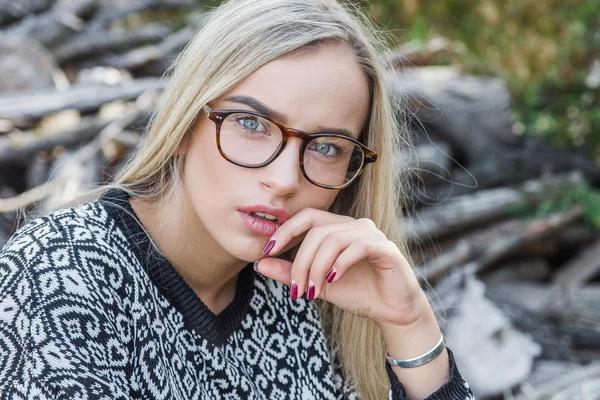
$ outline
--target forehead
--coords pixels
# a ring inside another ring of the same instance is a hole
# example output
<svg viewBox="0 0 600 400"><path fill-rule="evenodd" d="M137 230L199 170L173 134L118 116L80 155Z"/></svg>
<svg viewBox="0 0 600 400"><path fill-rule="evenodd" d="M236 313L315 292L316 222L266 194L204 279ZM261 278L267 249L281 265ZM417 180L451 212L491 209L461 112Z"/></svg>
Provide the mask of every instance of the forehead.
<svg viewBox="0 0 600 400"><path fill-rule="evenodd" d="M231 102L225 99L238 96L251 96L279 114L277 119L290 127L307 131L314 131L321 127L327 127L348 129L357 137L367 117L370 104L368 83L365 74L348 47L340 44L332 44L312 51L291 55L269 62L260 68L239 84L218 99L219 105L229 108L240 108L240 103Z"/></svg>

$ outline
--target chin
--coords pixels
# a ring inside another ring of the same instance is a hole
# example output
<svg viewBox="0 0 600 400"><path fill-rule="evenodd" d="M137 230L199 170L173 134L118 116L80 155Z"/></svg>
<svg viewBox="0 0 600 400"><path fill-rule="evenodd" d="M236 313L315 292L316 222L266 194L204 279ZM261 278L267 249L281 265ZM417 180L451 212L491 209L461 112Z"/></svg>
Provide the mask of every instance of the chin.
<svg viewBox="0 0 600 400"><path fill-rule="evenodd" d="M257 237L238 237L232 241L230 236L227 244L222 247L230 254L237 259L247 262L253 262L258 259L264 258L262 251L269 238L256 236Z"/></svg>

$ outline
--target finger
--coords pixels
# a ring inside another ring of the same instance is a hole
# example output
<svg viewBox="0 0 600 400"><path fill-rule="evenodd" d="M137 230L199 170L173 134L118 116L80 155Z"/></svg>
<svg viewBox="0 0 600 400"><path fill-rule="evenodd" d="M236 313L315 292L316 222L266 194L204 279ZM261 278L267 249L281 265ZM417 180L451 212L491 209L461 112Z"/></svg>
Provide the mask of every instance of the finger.
<svg viewBox="0 0 600 400"><path fill-rule="evenodd" d="M365 235L364 231L360 229L356 229L354 223L354 229L338 230L330 231L320 242L315 254L308 267L307 296L309 300L319 297L321 291L324 286L328 271L330 271L338 258L352 243ZM299 263L298 269L299 279L304 278L302 274L304 265ZM295 264L292 268L292 278L296 280ZM343 226L346 224L337 224Z"/></svg>
<svg viewBox="0 0 600 400"><path fill-rule="evenodd" d="M268 241L264 249L269 251L262 254L271 255L276 255L280 253L284 250L292 247L303 240L301 236L311 229L319 226L345 222L356 221L352 217L335 214L327 211L311 208L304 208L297 213L279 227L275 233Z"/></svg>
<svg viewBox="0 0 600 400"><path fill-rule="evenodd" d="M356 231L354 219L353 222L339 223L325 225L313 228L308 232L297 253L293 262L291 271L292 279L298 286L298 297L301 297L308 288L308 277L311 270L315 265L314 259L319 252L325 257L330 260L329 266L333 263L339 254L343 250L337 243L342 240L333 236L333 235L341 231L353 230Z"/></svg>
<svg viewBox="0 0 600 400"><path fill-rule="evenodd" d="M365 260L372 262L372 260L380 260L387 257L392 258L395 250L397 250L393 242L386 240L381 240L375 237L362 237L352 242L339 256L334 262L331 270L327 272L327 276L331 276L331 279L325 281L332 283L340 280L348 271L351 267Z"/></svg>
<svg viewBox="0 0 600 400"><path fill-rule="evenodd" d="M291 271L292 263L288 261L276 258L270 257L255 261L255 269L258 273L271 279L273 279L282 283L289 286L291 279Z"/></svg>

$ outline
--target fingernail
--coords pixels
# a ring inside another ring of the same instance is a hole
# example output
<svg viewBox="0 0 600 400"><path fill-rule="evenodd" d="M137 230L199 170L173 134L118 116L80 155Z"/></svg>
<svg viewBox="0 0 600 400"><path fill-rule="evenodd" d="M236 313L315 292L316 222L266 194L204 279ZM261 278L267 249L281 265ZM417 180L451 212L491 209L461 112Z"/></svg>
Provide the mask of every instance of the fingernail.
<svg viewBox="0 0 600 400"><path fill-rule="evenodd" d="M290 290L290 296L291 300L296 300L297 298L298 292L298 288L297 284L295 280L293 280L291 281Z"/></svg>
<svg viewBox="0 0 600 400"><path fill-rule="evenodd" d="M271 251L274 246L276 241L273 239L271 239L266 245L262 252L262 254L266 255Z"/></svg>
<svg viewBox="0 0 600 400"><path fill-rule="evenodd" d="M258 270L258 264L260 261L261 260L256 260L253 265L254 271L258 273L259 274L261 273Z"/></svg>
<svg viewBox="0 0 600 400"><path fill-rule="evenodd" d="M326 277L326 281L329 283L331 283L335 277L337 272L335 268L332 268L329 272Z"/></svg>
<svg viewBox="0 0 600 400"><path fill-rule="evenodd" d="M314 299L315 291L315 286L312 280L308 282L310 283L309 284L307 292L307 297L306 295L307 300L311 301Z"/></svg>

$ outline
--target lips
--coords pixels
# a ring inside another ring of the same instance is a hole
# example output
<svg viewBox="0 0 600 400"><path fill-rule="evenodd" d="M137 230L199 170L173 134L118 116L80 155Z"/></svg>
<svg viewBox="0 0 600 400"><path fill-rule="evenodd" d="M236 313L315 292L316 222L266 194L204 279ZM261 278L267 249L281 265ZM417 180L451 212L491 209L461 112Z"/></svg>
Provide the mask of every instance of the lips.
<svg viewBox="0 0 600 400"><path fill-rule="evenodd" d="M243 223L249 230L257 234L267 236L272 236L276 232L279 227L279 224L269 220L262 218L257 217L250 213L245 213L241 211L237 211Z"/></svg>
<svg viewBox="0 0 600 400"><path fill-rule="evenodd" d="M252 205L243 207L238 210L244 213L249 214L256 212L262 213L269 214L276 217L279 225L284 223L289 218L289 214L286 209L274 207L267 204L259 204L257 205Z"/></svg>

